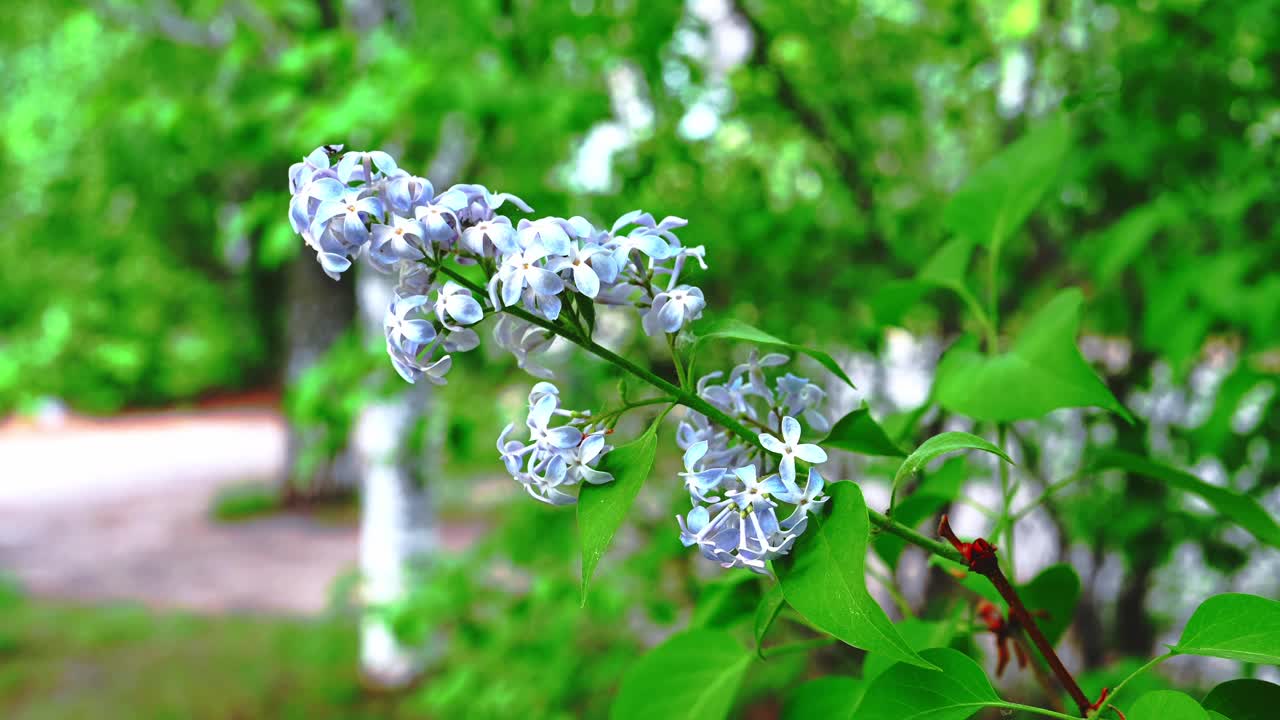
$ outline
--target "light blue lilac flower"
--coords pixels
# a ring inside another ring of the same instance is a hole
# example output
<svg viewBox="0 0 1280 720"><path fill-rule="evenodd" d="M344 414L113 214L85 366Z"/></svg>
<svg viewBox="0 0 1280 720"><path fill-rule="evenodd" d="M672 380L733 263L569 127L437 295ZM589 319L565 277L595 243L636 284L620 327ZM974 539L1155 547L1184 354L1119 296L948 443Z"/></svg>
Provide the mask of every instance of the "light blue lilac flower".
<svg viewBox="0 0 1280 720"><path fill-rule="evenodd" d="M689 323L699 318L705 306L705 300L702 291L698 288L687 285L680 285L667 292L659 293L654 299L653 304L643 318L643 326L647 335L655 335L659 332L675 333Z"/></svg>
<svg viewBox="0 0 1280 720"><path fill-rule="evenodd" d="M825 482L817 468L810 468L806 484L803 489L794 486L774 496L783 502L795 506L794 512L780 524L783 530L795 530L798 534L803 532L803 526L809 514L819 512L821 508L829 498L823 492Z"/></svg>
<svg viewBox="0 0 1280 720"><path fill-rule="evenodd" d="M759 434L759 440L764 449L772 453L780 455L779 472L784 483L791 485L795 480L795 467L796 459L815 464L826 462L827 454L816 444L800 443L801 427L799 423L794 417L786 416L782 420L781 428L782 439L767 433Z"/></svg>
<svg viewBox="0 0 1280 720"><path fill-rule="evenodd" d="M560 277L543 266L542 261L547 257L547 250L543 247L535 245L506 257L496 276L501 283L501 300L503 306L512 306L525 299L526 305L535 304L541 298L544 302L554 297L564 289L564 284ZM558 315L559 306L558 301L554 306L555 312L544 312L544 316L554 320ZM533 296L526 297L526 289ZM548 311L553 306L546 304Z"/></svg>
<svg viewBox="0 0 1280 720"><path fill-rule="evenodd" d="M450 330L456 331L462 329L458 326L472 325L483 319L484 315L482 307L472 296L470 290L452 281L448 281L438 290L434 308L437 318L442 326Z"/></svg>
<svg viewBox="0 0 1280 720"><path fill-rule="evenodd" d="M388 308L384 316L384 327L387 342L402 352L411 352L407 349L412 345L425 345L435 340L437 334L436 329L430 321L420 317L410 317L410 314L420 310L430 300L424 295L395 299Z"/></svg>
<svg viewBox="0 0 1280 720"><path fill-rule="evenodd" d="M517 225L516 236L518 245L525 250L540 248L545 251L544 255L564 255L568 252L570 235L573 230L572 226L566 221L560 218L548 217L531 221L523 218Z"/></svg>
<svg viewBox="0 0 1280 720"><path fill-rule="evenodd" d="M719 498L708 496L718 488L727 471L725 467L708 466L704 463L699 470L699 465L708 452L709 444L707 440L699 440L688 447L683 456L685 471L679 474L684 478L685 487L694 499L703 502L717 502Z"/></svg>
<svg viewBox="0 0 1280 720"><path fill-rule="evenodd" d="M406 260L420 261L426 256L425 231L420 221L392 213L388 224L374 224L372 232L371 250L385 256Z"/></svg>
<svg viewBox="0 0 1280 720"><path fill-rule="evenodd" d="M327 230L340 236L347 245L358 248L368 242L369 234L366 223L370 218L381 218L384 210L381 200L374 196L364 196L364 191L357 189L346 190L339 198L321 203L310 226L311 235L317 239Z"/></svg>
<svg viewBox="0 0 1280 720"><path fill-rule="evenodd" d="M529 443L524 443L510 438L515 425L508 425L499 437L497 447L505 468L534 499L554 505L569 504L576 501L576 496L568 491L582 483L603 484L613 480L611 475L595 467L610 450L603 431L585 432L573 424L583 422L587 414L559 409L559 390L549 383L537 383L530 394L530 410L525 424L530 434ZM550 425L555 417L568 417L570 424L557 426Z"/></svg>
<svg viewBox="0 0 1280 720"><path fill-rule="evenodd" d="M762 356L757 350L752 349L749 354L747 362L734 367L729 377L731 381L746 377L750 391L772 403L773 399L773 394L766 380L764 373L766 368L778 367L788 362L790 357L779 353L769 353Z"/></svg>
<svg viewBox="0 0 1280 720"><path fill-rule="evenodd" d="M831 429L830 421L821 409L827 394L817 385L804 378L789 373L777 378L778 404L782 413L794 416L802 416L815 432L824 433Z"/></svg>
<svg viewBox="0 0 1280 720"><path fill-rule="evenodd" d="M466 200L459 195L451 195L447 193L426 204L414 208L415 217L422 223L426 240L446 252L451 248L453 240L458 237L460 222L455 213Z"/></svg>
<svg viewBox="0 0 1280 720"><path fill-rule="evenodd" d="M612 259L604 247L592 244L583 244L575 239L568 244L567 252L562 256L551 259L547 265L547 270L554 273L568 271L567 278L572 281L573 290L592 299L598 295L601 287L601 277L593 265L593 260L599 255L603 264L609 266L605 274L616 276Z"/></svg>
<svg viewBox="0 0 1280 720"><path fill-rule="evenodd" d="M388 153L380 151L352 151L344 154L337 166L337 173L339 180L345 184L370 181L366 174L366 160L374 168L385 176L390 176L398 173L398 166Z"/></svg>
<svg viewBox="0 0 1280 720"><path fill-rule="evenodd" d="M554 335L545 329L508 314L500 314L493 331L493 336L498 345L513 355L519 367L535 377L544 378L552 378L552 372L536 360L537 356L547 349L554 340Z"/></svg>
<svg viewBox="0 0 1280 720"><path fill-rule="evenodd" d="M768 562L789 552L797 538L805 531L809 514L818 511L827 498L822 495L823 482L819 474L812 471L804 488L786 483L776 474L760 477L756 465L748 464L723 475L719 483L725 497L692 498L694 507L684 516L677 516L682 544L697 547L702 554L727 568L742 567L764 575L768 573ZM780 503L795 505L786 521L777 520Z"/></svg>
<svg viewBox="0 0 1280 720"><path fill-rule="evenodd" d="M425 206L431 202L434 196L434 187L428 179L405 174L390 181L385 186L386 198L394 213L407 217L413 216L416 208Z"/></svg>
<svg viewBox="0 0 1280 720"><path fill-rule="evenodd" d="M489 258L496 257L501 253L512 253L520 251L515 239L515 230L509 219L504 216L496 216L490 219L480 221L464 230L461 237L461 245L463 249L478 256Z"/></svg>

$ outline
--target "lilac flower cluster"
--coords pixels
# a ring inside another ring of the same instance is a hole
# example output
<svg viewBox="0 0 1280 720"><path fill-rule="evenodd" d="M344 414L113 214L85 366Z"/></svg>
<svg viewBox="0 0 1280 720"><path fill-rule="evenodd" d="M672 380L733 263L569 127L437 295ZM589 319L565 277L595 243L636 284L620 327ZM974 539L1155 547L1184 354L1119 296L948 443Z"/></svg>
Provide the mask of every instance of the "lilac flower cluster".
<svg viewBox="0 0 1280 720"><path fill-rule="evenodd" d="M451 353L468 351L479 344L471 327L489 314L515 305L553 323L561 316L569 292L580 302L633 306L641 312L647 334L676 333L701 315L706 302L700 289L681 282L683 269L691 257L705 270L704 247L685 248L674 232L687 222L671 216L660 221L639 210L624 214L605 231L581 217L513 220L497 213L510 206L528 214L533 209L515 195L492 192L480 185L454 185L438 195L430 181L407 173L386 152L342 152L342 146L322 146L290 168L290 225L317 254L318 263L336 280L363 254L378 271L400 274L400 283L385 318L388 353L396 370L408 381L442 382L451 365ZM553 341L552 332L518 317L503 315L493 330L496 342L515 356L520 366L538 377L550 377L534 356ZM486 275L485 297L478 298L460 284L438 281L436 269L448 258L462 265L478 265Z"/></svg>
<svg viewBox="0 0 1280 720"><path fill-rule="evenodd" d="M558 335L588 339L594 313L583 310L592 303L635 307L647 335L676 334L700 317L706 304L701 290L682 281L689 259L706 269L704 247L685 247L675 233L687 221L669 216L660 221L640 210L625 214L605 229L577 216L513 220L499 211L533 212L521 198L477 185L455 185L438 194L429 180L409 174L386 152L346 151L340 146L323 146L290 168L290 225L314 251L323 271L336 280L362 255L377 270L400 278L384 318L386 346L393 366L406 381L444 382L454 354L474 349L481 342L473 327L494 313L493 337L531 375L551 377L537 359ZM685 451L683 477L693 508L678 519L682 542L723 565L767 573L767 562L788 552L814 512L825 503L823 476L811 466L803 483L797 479L797 463L822 464L828 457L817 445L801 442L801 418L811 431L825 433L831 425L823 411L825 392L804 378L785 373L771 382L765 376L788 361L786 355L754 353L727 375L713 372L697 381L697 395L743 425L761 428L758 447L692 409L679 424L678 443ZM612 476L597 467L609 450L606 427L589 413L562 409L557 387L540 381L528 395L527 440L514 438L515 424L505 427L496 445L508 473L535 499L555 506L575 503L579 486L612 482ZM446 261L473 267L470 277L448 269Z"/></svg>
<svg viewBox="0 0 1280 720"><path fill-rule="evenodd" d="M530 435L527 443L509 437L516 426L510 423L500 434L497 445L502 460L508 471L534 499L553 505L566 505L576 502L576 495L566 492L583 483L604 484L614 480L609 473L594 468L612 448L606 444L606 430L592 427L590 413L560 409L558 389L549 382L538 382L529 394L529 412L525 423ZM568 418L567 423L553 427L551 423L557 417Z"/></svg>
<svg viewBox="0 0 1280 720"><path fill-rule="evenodd" d="M797 461L816 465L827 461L827 455L818 445L801 442L802 427L796 416L803 417L813 431L824 432L831 426L821 408L826 396L820 388L804 379L787 373L776 379L772 388L765 379L764 369L783 365L789 358L778 354L761 356L753 352L746 363L735 367L726 380L719 371L700 378L697 387L699 395L741 423L777 430L757 436L764 451L741 442L739 438L697 412L689 412L679 427L678 442L685 450L683 479L693 507L686 516L677 516L684 546L697 546L702 554L726 567L742 567L767 575L767 561L788 553L798 536L806 530L808 516L825 504L824 479L815 467L811 467L802 486L797 480ZM779 520L780 502L794 507L788 516Z"/></svg>

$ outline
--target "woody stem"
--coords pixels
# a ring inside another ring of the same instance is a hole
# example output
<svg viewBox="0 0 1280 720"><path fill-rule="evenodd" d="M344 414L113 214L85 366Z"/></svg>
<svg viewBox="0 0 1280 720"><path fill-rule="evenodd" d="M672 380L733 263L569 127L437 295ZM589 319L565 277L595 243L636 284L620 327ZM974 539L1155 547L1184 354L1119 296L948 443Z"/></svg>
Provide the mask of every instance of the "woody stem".
<svg viewBox="0 0 1280 720"><path fill-rule="evenodd" d="M1011 614L1030 638L1064 688L1079 708L1082 717L1087 717L1091 704L1071 674L1066 668L1048 640L1038 626L1033 616L1027 610L1017 592L997 564L993 563L983 573L993 585L1008 605Z"/></svg>

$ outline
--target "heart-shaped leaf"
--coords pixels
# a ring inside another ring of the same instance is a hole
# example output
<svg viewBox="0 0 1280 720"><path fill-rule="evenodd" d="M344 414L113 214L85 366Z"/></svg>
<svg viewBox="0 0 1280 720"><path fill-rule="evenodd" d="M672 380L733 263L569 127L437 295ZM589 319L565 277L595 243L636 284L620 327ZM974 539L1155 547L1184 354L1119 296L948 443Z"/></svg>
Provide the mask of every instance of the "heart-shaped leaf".
<svg viewBox="0 0 1280 720"><path fill-rule="evenodd" d="M577 514L582 563L582 602L585 606L590 581L599 561L621 525L652 468L656 454L658 421L655 421L640 437L611 451L600 461L599 470L612 474L614 481L599 485L583 484L579 494Z"/></svg>
<svg viewBox="0 0 1280 720"><path fill-rule="evenodd" d="M1203 481L1189 473L1135 454L1114 450L1108 450L1101 454L1091 465L1091 470L1095 472L1110 469L1120 469L1159 480L1174 488L1197 495L1224 516L1247 530L1260 540L1274 547L1280 547L1280 524L1253 498Z"/></svg>
<svg viewBox="0 0 1280 720"><path fill-rule="evenodd" d="M973 342L961 342L949 349L938 366L933 396L944 408L978 420L1007 421L1039 417L1055 409L1071 407L1099 407L1113 411L1131 422L1132 418L1083 358L1076 345L1082 296L1078 290L1070 289L1060 293L1028 320L1009 352L992 357L978 352Z"/></svg>
<svg viewBox="0 0 1280 720"><path fill-rule="evenodd" d="M984 708L1001 702L982 668L973 660L959 651L946 648L924 650L920 655L941 670L930 670L903 663L895 664L871 682L857 710L857 720L965 720Z"/></svg>
<svg viewBox="0 0 1280 720"><path fill-rule="evenodd" d="M978 168L953 195L943 212L943 221L948 228L965 237L973 244L986 244L997 256L1003 243L1019 229L1051 186L1070 146L1070 130L1067 114L1058 113L1040 123Z"/></svg>
<svg viewBox="0 0 1280 720"><path fill-rule="evenodd" d="M798 539L790 554L773 562L787 602L814 625L850 645L922 667L931 667L901 637L882 609L866 590L864 570L870 525L865 504L859 487L851 482L839 482L828 486L830 514L810 518L808 530Z"/></svg>
<svg viewBox="0 0 1280 720"><path fill-rule="evenodd" d="M974 449L991 453L1012 464L1012 461L1004 451L984 439L966 432L954 431L939 434L930 438L923 443L904 460L894 477L891 494L896 498L896 494L901 484L930 461L942 455L956 451Z"/></svg>
<svg viewBox="0 0 1280 720"><path fill-rule="evenodd" d="M1137 699L1126 715L1129 720L1209 720L1209 714L1194 699L1184 693L1170 690L1159 690L1146 693Z"/></svg>
<svg viewBox="0 0 1280 720"><path fill-rule="evenodd" d="M827 437L820 443L825 447L845 450L851 452L876 456L906 457L906 453L889 437L884 428L871 417L869 408L865 405L849 413L836 422Z"/></svg>
<svg viewBox="0 0 1280 720"><path fill-rule="evenodd" d="M1228 593L1211 597L1203 602L1188 620L1178 644L1172 649L1179 653L1219 657L1247 662L1280 665L1280 602L1248 594Z"/></svg>
<svg viewBox="0 0 1280 720"><path fill-rule="evenodd" d="M694 353L704 341L712 339L723 339L743 341L761 345L772 346L808 355L851 387L855 387L853 382L828 353L788 342L746 323L732 318L723 318L709 324L699 332L695 344Z"/></svg>
<svg viewBox="0 0 1280 720"><path fill-rule="evenodd" d="M675 720L721 720L728 715L746 670L753 658L729 633L720 630L698 629L676 634L639 659L626 673L622 680L610 714L612 720L649 720L656 718Z"/></svg>
<svg viewBox="0 0 1280 720"><path fill-rule="evenodd" d="M1206 696L1202 703L1206 710L1218 713L1233 720L1273 720L1280 711L1280 685L1256 679L1238 679L1219 684Z"/></svg>

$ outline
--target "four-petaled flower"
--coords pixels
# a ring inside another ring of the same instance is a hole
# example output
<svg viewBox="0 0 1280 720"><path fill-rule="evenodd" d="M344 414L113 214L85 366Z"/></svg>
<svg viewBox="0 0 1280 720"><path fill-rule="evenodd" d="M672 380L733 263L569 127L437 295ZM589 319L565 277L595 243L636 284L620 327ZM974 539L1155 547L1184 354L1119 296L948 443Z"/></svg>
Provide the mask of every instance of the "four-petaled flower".
<svg viewBox="0 0 1280 720"><path fill-rule="evenodd" d="M437 333L433 323L424 319L409 319L408 315L428 302L427 296L420 295L395 300L389 307L384 317L384 325L388 342L403 353L411 354L415 351L406 342L421 345L431 343L436 337Z"/></svg>
<svg viewBox="0 0 1280 720"><path fill-rule="evenodd" d="M449 323L450 318L459 325L472 325L482 320L484 315L482 307L472 296L469 290L452 281L448 281L438 292L434 308L437 317L442 326L450 330L457 331L461 329Z"/></svg>
<svg viewBox="0 0 1280 720"><path fill-rule="evenodd" d="M547 255L546 249L539 246L533 246L507 257L498 275L502 283L501 299L504 306L513 306L519 302L526 287L531 288L536 295L553 296L563 290L563 282L560 277L539 264Z"/></svg>
<svg viewBox="0 0 1280 720"><path fill-rule="evenodd" d="M699 318L705 306L705 299L701 289L687 285L679 285L668 291L660 293L655 297L652 307L643 319L644 331L650 335L656 335L658 330L667 333L677 333L685 324Z"/></svg>
<svg viewBox="0 0 1280 720"><path fill-rule="evenodd" d="M601 279L591 262L593 258L607 252L602 246L596 245L581 246L578 241L569 242L568 251L565 256L553 259L547 266L548 271L558 273L566 269L571 271L571 276L575 289L584 296L594 299L600 291Z"/></svg>
<svg viewBox="0 0 1280 720"><path fill-rule="evenodd" d="M784 483L790 486L795 483L795 465L796 459L815 464L826 462L828 454L816 444L800 444L801 428L799 422L789 415L782 419L782 439L767 433L759 434L759 440L764 449L781 456L779 472Z"/></svg>

